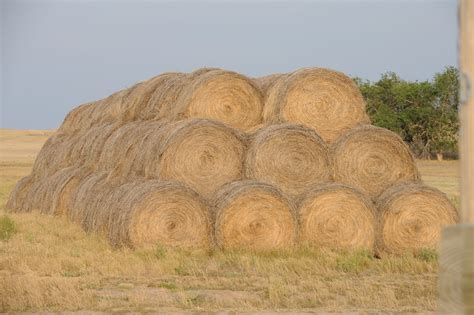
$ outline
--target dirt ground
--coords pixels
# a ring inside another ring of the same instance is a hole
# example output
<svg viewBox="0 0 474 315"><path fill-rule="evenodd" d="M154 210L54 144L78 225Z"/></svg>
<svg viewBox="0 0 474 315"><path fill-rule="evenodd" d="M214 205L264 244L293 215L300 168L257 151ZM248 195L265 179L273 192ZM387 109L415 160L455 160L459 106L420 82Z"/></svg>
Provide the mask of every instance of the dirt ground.
<svg viewBox="0 0 474 315"><path fill-rule="evenodd" d="M77 226L60 217L51 217L36 213L20 214L6 213L4 207L7 198L16 181L30 172L34 158L51 131L19 131L0 128L0 219L6 216L14 222L16 232L7 240L0 239L0 312L71 311L105 312L168 313L215 312L258 313L377 313L381 312L402 313L431 313L436 309L437 283L437 254L429 252L416 256L374 258L367 252L350 253L307 249L260 253L237 251L197 251L171 250L159 247L153 250L112 249L101 235L87 235ZM458 205L459 195L457 161L417 161L425 183L443 190Z"/></svg>

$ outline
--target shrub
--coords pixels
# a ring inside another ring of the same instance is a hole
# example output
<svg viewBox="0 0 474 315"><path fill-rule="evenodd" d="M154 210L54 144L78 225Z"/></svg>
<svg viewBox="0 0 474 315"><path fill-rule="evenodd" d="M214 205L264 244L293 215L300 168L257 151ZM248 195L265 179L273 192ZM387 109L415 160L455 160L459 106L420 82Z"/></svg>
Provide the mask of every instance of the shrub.
<svg viewBox="0 0 474 315"><path fill-rule="evenodd" d="M5 215L4 215L0 217L0 240L4 241L8 241L12 236L14 234L17 232L15 223L9 216Z"/></svg>

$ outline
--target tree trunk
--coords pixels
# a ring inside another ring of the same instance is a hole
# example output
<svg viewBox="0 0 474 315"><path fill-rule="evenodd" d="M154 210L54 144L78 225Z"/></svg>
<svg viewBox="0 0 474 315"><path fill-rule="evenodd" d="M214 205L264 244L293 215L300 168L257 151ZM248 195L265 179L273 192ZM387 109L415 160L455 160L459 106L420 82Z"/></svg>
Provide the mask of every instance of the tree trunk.
<svg viewBox="0 0 474 315"><path fill-rule="evenodd" d="M439 161L443 161L443 153L438 153L440 152L436 153L437 159Z"/></svg>

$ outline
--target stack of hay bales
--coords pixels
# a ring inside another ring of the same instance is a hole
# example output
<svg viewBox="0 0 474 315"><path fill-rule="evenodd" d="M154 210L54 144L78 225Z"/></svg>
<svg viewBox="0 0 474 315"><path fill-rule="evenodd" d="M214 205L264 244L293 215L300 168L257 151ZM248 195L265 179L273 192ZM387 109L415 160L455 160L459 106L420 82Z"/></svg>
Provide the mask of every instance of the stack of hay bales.
<svg viewBox="0 0 474 315"><path fill-rule="evenodd" d="M205 68L189 73L166 73L118 92L104 99L77 107L68 114L60 128L45 144L37 158L31 174L19 181L7 204L8 210L20 212L38 210L44 213L66 216L89 232L102 233L115 246L150 247L160 244L167 246L207 248L212 247L263 250L301 246L340 249L368 249L380 253L400 254L436 247L442 227L457 222L457 211L442 192L422 185L412 154L399 136L390 131L370 125L363 98L354 82L342 73L322 68L310 68L253 79L231 71Z"/></svg>

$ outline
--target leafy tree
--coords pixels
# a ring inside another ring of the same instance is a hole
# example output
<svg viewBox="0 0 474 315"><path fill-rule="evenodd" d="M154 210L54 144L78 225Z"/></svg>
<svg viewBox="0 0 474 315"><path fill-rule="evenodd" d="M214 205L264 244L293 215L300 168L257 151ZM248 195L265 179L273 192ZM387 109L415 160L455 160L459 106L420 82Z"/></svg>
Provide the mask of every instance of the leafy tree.
<svg viewBox="0 0 474 315"><path fill-rule="evenodd" d="M433 81L411 82L403 80L393 72L388 72L382 75L378 81L372 82L358 78L354 78L367 102L368 113L374 125L380 126L391 130L399 134L411 147L418 157L429 158L433 153L452 152L457 150L457 143L458 123L457 119L458 95L458 70L454 67L447 67L444 72L435 74Z"/></svg>

